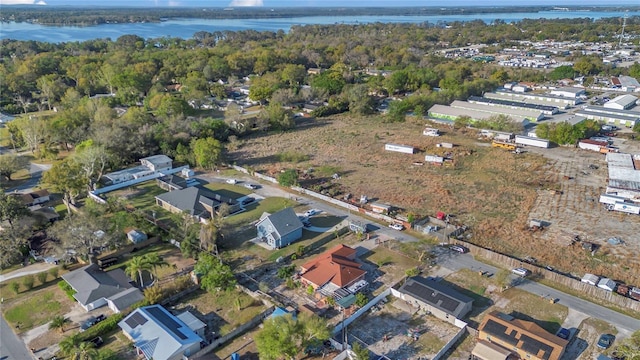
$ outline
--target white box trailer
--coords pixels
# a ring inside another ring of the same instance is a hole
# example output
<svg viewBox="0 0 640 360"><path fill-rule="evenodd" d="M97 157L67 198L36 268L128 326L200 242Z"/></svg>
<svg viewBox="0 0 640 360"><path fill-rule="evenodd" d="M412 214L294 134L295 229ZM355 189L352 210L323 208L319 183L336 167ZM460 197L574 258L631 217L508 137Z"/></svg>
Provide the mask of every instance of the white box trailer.
<svg viewBox="0 0 640 360"><path fill-rule="evenodd" d="M609 144L603 142L595 141L586 139L584 140L579 141L578 146L580 149L589 150L593 151L600 152L601 148L605 147Z"/></svg>
<svg viewBox="0 0 640 360"><path fill-rule="evenodd" d="M613 205L613 210L628 213L640 215L640 205L638 204L631 203L625 202L618 202Z"/></svg>
<svg viewBox="0 0 640 360"><path fill-rule="evenodd" d="M614 205L619 202L624 202L628 199L623 197L611 194L601 194L600 197L599 202L605 204Z"/></svg>
<svg viewBox="0 0 640 360"><path fill-rule="evenodd" d="M520 135L516 135L515 139L515 143L519 145L526 146L531 146L543 148L549 148L550 144L549 140L544 139L525 136Z"/></svg>
<svg viewBox="0 0 640 360"><path fill-rule="evenodd" d="M443 164L444 160L444 158L440 156L434 155L426 155L425 158L425 162L435 164Z"/></svg>
<svg viewBox="0 0 640 360"><path fill-rule="evenodd" d="M423 135L427 136L431 136L436 137L440 136L439 130L434 128L425 128L423 131Z"/></svg>
<svg viewBox="0 0 640 360"><path fill-rule="evenodd" d="M385 144L385 150L390 151L405 153L409 154L413 154L415 151L414 147L406 145L392 144Z"/></svg>
<svg viewBox="0 0 640 360"><path fill-rule="evenodd" d="M443 142L444 143L440 143L436 144L436 147L449 148L453 148L454 146L454 144L453 143L449 143Z"/></svg>

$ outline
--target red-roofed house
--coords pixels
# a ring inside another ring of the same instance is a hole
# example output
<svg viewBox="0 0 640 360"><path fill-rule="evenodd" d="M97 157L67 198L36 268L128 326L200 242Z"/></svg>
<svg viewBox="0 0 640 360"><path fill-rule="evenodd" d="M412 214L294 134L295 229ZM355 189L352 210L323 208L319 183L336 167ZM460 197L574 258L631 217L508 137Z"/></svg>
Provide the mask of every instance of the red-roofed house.
<svg viewBox="0 0 640 360"><path fill-rule="evenodd" d="M301 281L305 287L310 285L316 290L321 289L324 294L332 294L337 290L349 287L359 281L364 279L366 271L361 269L361 264L356 261L356 250L346 245L339 245L335 247L317 256L317 257L302 265Z"/></svg>

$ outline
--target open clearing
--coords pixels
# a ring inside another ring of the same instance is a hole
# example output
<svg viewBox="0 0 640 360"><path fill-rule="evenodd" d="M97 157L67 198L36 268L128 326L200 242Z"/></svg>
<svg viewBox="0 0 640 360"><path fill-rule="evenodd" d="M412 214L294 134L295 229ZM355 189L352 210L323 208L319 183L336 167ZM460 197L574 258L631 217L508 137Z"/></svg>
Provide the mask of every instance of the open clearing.
<svg viewBox="0 0 640 360"><path fill-rule="evenodd" d="M565 271L573 270L579 273L590 271L640 284L639 260L629 258L637 244L629 245L640 231L640 218L607 213L596 201L601 189L605 189L606 167L602 155L567 148L539 149L527 148L525 153L517 155L505 150L493 148L478 140L476 130L442 129L445 135L438 137L422 136L425 121L415 119L402 123L383 123L380 117L360 117L340 115L314 121L293 131L284 133L258 134L242 141L238 149L229 154L230 161L276 177L281 169L294 168L303 171L313 168L311 175L300 179L301 185L313 188L330 186L336 197L349 193L357 200L363 194L373 201L391 204L407 214L432 215L440 211L455 215L454 222L470 226L471 242L520 257L533 256L544 263ZM578 246L564 247L559 252L556 238L565 232L576 232L601 245L611 236L621 236L628 244L617 248L606 246L593 258ZM414 166L413 162L424 162L424 154L445 155L447 151L454 160L447 166ZM414 146L418 151L414 155L384 151L387 142ZM530 218L538 218L553 224L544 232L534 233L527 230ZM295 163L281 161L278 155L285 152L308 155L309 160ZM581 171L595 160L600 169L582 179ZM436 143L449 142L458 145L452 149L437 148ZM338 173L342 178L334 181L326 168ZM575 180L564 180L563 171L569 173ZM563 195L551 195L550 190L562 190ZM612 268L612 263L626 265Z"/></svg>

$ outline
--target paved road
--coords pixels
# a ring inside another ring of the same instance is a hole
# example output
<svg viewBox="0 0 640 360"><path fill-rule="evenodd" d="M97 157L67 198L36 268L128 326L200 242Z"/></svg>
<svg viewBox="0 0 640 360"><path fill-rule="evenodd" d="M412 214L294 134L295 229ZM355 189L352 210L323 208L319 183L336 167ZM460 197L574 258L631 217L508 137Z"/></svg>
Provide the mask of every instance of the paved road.
<svg viewBox="0 0 640 360"><path fill-rule="evenodd" d="M524 290L536 295L557 299L559 303L577 311L587 314L591 317L600 319L612 324L626 332L632 332L640 329L640 322L639 320L590 302L562 292L539 283L526 279L516 284L516 287ZM499 269L481 262L477 261L469 254L464 255L452 252L451 256L445 256L440 265L455 271L464 268L471 269L475 271L486 271L496 274ZM512 276L512 280L520 280L516 276Z"/></svg>
<svg viewBox="0 0 640 360"><path fill-rule="evenodd" d="M47 164L42 164L30 163L29 166L30 179L19 186L9 189L5 192L27 192L37 186L40 181L43 172L51 168L51 165Z"/></svg>
<svg viewBox="0 0 640 360"><path fill-rule="evenodd" d="M12 330L3 317L0 317L0 360L16 360L33 359L34 357L20 338Z"/></svg>
<svg viewBox="0 0 640 360"><path fill-rule="evenodd" d="M640 321L636 319L601 306L561 292L536 282L525 280L516 286L533 294L559 299L559 303L578 311L613 324L626 332L632 332L640 329ZM278 196L291 198L295 197L297 201L310 207L319 209L327 213L361 222L375 228L376 233L405 242L413 242L419 240L408 233L397 231L370 221L358 214L339 207L335 207L315 199L299 195L294 195L274 186L263 184L260 189L256 190L257 194L264 196ZM443 255L438 256L438 264L446 268L455 271L465 268L477 271L487 271L494 274L501 270L476 260L469 254L461 254L446 250ZM252 183L257 181L247 176L242 179ZM215 179L207 178L211 181Z"/></svg>

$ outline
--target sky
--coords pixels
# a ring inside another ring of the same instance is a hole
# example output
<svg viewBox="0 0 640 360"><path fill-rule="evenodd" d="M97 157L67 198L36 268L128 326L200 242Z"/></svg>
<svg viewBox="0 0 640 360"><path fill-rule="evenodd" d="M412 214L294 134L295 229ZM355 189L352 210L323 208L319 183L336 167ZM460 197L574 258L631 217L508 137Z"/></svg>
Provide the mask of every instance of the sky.
<svg viewBox="0 0 640 360"><path fill-rule="evenodd" d="M279 7L357 7L361 6L376 7L444 6L524 6L547 5L555 6L562 5L574 6L581 5L639 5L639 0L531 0L397 0L353 0L349 1L341 0L0 0L0 5L21 4L34 4L58 6L111 6L162 7L172 6L203 7L250 6Z"/></svg>

